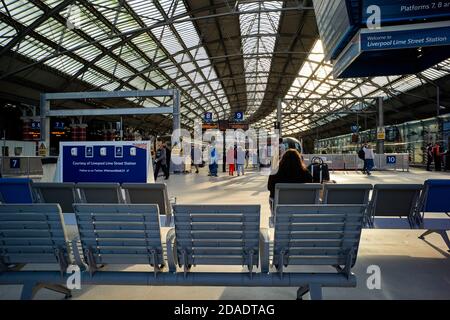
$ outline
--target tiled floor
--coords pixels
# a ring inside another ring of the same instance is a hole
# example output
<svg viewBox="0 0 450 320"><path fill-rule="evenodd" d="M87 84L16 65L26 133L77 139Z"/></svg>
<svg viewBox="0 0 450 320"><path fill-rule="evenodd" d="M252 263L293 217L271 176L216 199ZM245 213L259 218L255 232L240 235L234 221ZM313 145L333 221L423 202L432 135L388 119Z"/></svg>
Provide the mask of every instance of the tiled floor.
<svg viewBox="0 0 450 320"><path fill-rule="evenodd" d="M421 232L412 230L364 230L362 236L357 264L353 270L358 278L357 288L324 288L324 299L450 299L450 255L440 236L432 235L425 241L417 239ZM204 169L200 174L172 175L167 183L170 195L177 197L177 203L258 204L262 206L261 225L267 227L269 213L267 184L267 175L249 171L245 177L230 177L224 174L216 178L207 177ZM296 299L296 288L243 288L221 287L174 287L86 286L81 290L73 292L73 299L244 299ZM429 178L450 178L450 173L432 173L413 169L411 172L375 172L371 178L355 172L333 172L331 177L339 183L420 183ZM381 275L381 290L368 290L366 283L369 276L367 269L372 265L380 266ZM17 299L20 294L20 286L0 286L0 299ZM61 295L43 290L37 294L37 299L61 299ZM129 270L137 270L141 267L132 266ZM237 266L236 271L243 270Z"/></svg>

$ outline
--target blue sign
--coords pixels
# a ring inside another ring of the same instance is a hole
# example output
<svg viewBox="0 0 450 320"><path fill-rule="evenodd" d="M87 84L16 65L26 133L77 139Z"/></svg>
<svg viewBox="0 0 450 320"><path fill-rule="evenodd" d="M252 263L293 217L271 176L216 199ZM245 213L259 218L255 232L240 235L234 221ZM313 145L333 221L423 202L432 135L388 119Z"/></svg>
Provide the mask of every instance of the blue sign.
<svg viewBox="0 0 450 320"><path fill-rule="evenodd" d="M13 169L20 169L20 158L10 158L10 168Z"/></svg>
<svg viewBox="0 0 450 320"><path fill-rule="evenodd" d="M375 50L398 49L423 47L432 46L450 45L450 26L442 27L404 30L379 32L369 32L361 34L361 50Z"/></svg>
<svg viewBox="0 0 450 320"><path fill-rule="evenodd" d="M351 129L353 133L357 133L359 131L360 127L359 125L355 125L351 126Z"/></svg>
<svg viewBox="0 0 450 320"><path fill-rule="evenodd" d="M150 146L148 142L63 142L61 145L61 158L60 173L62 182L111 182L122 183L126 182L145 183L149 182L148 177L152 175L149 153Z"/></svg>
<svg viewBox="0 0 450 320"><path fill-rule="evenodd" d="M57 130L64 130L65 128L65 123L60 121L56 121L54 124L54 129Z"/></svg>
<svg viewBox="0 0 450 320"><path fill-rule="evenodd" d="M386 159L386 163L389 164L396 164L397 160L396 156L387 156Z"/></svg>
<svg viewBox="0 0 450 320"><path fill-rule="evenodd" d="M40 121L32 121L31 124L31 128L34 130L39 130L40 128Z"/></svg>
<svg viewBox="0 0 450 320"><path fill-rule="evenodd" d="M243 121L244 117L244 116L243 112L235 112L235 118L234 116L235 121Z"/></svg>
<svg viewBox="0 0 450 320"><path fill-rule="evenodd" d="M207 122L211 122L213 117L212 112L205 112L204 117L204 121Z"/></svg>
<svg viewBox="0 0 450 320"><path fill-rule="evenodd" d="M368 18L373 14L368 8L374 5L379 6L381 15L381 22L399 22L404 21L409 23L413 20L421 20L435 18L441 18L450 17L450 2L439 0L403 0L399 1L387 0L363 0L362 13L362 19L363 23L367 23Z"/></svg>

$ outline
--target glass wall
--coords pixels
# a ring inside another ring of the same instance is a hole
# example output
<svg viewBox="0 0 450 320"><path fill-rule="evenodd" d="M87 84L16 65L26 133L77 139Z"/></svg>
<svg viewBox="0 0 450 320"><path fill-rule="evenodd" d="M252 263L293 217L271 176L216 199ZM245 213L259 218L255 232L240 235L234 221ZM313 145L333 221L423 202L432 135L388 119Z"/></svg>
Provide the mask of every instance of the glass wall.
<svg viewBox="0 0 450 320"><path fill-rule="evenodd" d="M401 124L389 126L385 126L386 137L385 144L385 153L409 153L412 164L421 164L425 163L424 154L427 143L440 143L444 150L448 150L450 143L450 114L446 115L422 120L408 122ZM357 133L344 135L315 141L315 153L337 154L356 153L359 148L361 143L370 143L376 146L376 129L372 129Z"/></svg>

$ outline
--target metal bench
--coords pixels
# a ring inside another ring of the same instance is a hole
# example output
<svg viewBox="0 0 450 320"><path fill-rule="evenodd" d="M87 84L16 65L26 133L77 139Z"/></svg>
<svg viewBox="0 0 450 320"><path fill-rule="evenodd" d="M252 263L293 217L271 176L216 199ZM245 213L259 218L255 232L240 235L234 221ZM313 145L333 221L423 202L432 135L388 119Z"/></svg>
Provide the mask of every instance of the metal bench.
<svg viewBox="0 0 450 320"><path fill-rule="evenodd" d="M370 206L370 215L368 221L368 227L382 229L412 229L417 228L417 220L416 213L418 202L423 185L419 184L378 184L374 186L372 198Z"/></svg>
<svg viewBox="0 0 450 320"><path fill-rule="evenodd" d="M75 203L80 203L81 201L80 197L75 187L75 183L52 183L43 182L39 183L33 183L32 187L37 203L58 203L60 206L64 215L66 223L71 225L75 224L73 205Z"/></svg>
<svg viewBox="0 0 450 320"><path fill-rule="evenodd" d="M427 230L418 238L423 239L428 235L432 233L438 233L443 239L450 251L450 241L447 232L450 228L450 180L427 180L424 184L424 189L422 193L418 208L419 228ZM441 213L443 217L430 217L429 213Z"/></svg>
<svg viewBox="0 0 450 320"><path fill-rule="evenodd" d="M21 204L30 204L34 202L34 198L32 193L31 186L32 180L27 178L0 178L0 203Z"/></svg>
<svg viewBox="0 0 450 320"><path fill-rule="evenodd" d="M124 203L124 201L120 187L119 183L77 183L76 188L80 191L81 201L83 203L106 203L115 204Z"/></svg>
<svg viewBox="0 0 450 320"><path fill-rule="evenodd" d="M74 204L76 220L79 232L79 239L82 255L78 254L80 248L76 247L77 242L73 241L77 264L87 269L91 275L98 271L100 265L117 264L143 264L152 266L155 273L159 271L165 266L161 241L158 206L150 204L136 204L132 205L126 204Z"/></svg>
<svg viewBox="0 0 450 320"><path fill-rule="evenodd" d="M62 280L70 261L67 238L63 223L61 210L58 204L35 204L27 205L1 204L0 209L0 266L1 284L23 284L21 299L32 299L39 289L45 288L62 293L67 297L71 296L70 290L60 284L47 282L46 277L51 269L47 269L40 271L20 271L23 266L30 264L48 264L57 265L59 271L53 273Z"/></svg>
<svg viewBox="0 0 450 320"><path fill-rule="evenodd" d="M373 188L373 185L369 184L324 184L324 194L322 202L324 204L357 204L368 205L370 192Z"/></svg>
<svg viewBox="0 0 450 320"><path fill-rule="evenodd" d="M169 226L171 221L172 211L172 206L168 195L167 188L166 184L162 183L123 183L122 188L125 192L125 199L126 203L133 204L157 204L159 209L160 217L163 226Z"/></svg>
<svg viewBox="0 0 450 320"><path fill-rule="evenodd" d="M322 299L322 287L356 287L356 278L351 272L351 268L355 266L366 207L365 205L278 205L276 211L273 259L272 263L281 277L289 276L293 273L286 273L284 268L291 266L330 266L334 272L330 273L324 273L312 272L306 275L305 283L297 290L297 296L300 300L309 290L312 299Z"/></svg>

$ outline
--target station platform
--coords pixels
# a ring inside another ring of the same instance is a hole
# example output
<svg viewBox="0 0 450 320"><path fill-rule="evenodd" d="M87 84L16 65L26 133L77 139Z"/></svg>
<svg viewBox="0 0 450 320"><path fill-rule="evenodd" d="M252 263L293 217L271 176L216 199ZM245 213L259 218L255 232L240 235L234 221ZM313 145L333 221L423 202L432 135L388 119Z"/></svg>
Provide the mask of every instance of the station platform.
<svg viewBox="0 0 450 320"><path fill-rule="evenodd" d="M323 299L428 299L433 300L450 299L450 256L445 245L439 235L430 235L424 240L417 239L423 230L374 230L363 229L357 263L353 270L357 277L358 283L356 288L324 288ZM269 207L267 185L267 175L249 169L245 176L228 176L228 173L219 173L219 178L208 177L205 169L201 169L200 173L171 175L167 183L169 196L176 197L177 203L184 204L204 203L209 204L260 204L262 208L261 213L261 227L268 227ZM296 288L248 288L216 287L168 287L124 286L83 286L81 290L73 290L73 299L176 299L210 300L223 299L250 299L261 300L296 299ZM331 172L331 179L339 183L422 183L427 179L450 179L450 172L428 172L423 170L413 169L409 172L374 172L370 177L354 171L340 172ZM379 266L381 273L381 289L368 289L366 282L369 276L368 266ZM20 286L3 284L0 288L0 299L20 299ZM61 295L47 290L40 290L34 299L61 299ZM127 267L115 266L107 269L113 270L146 271L145 267ZM206 268L196 267L195 270L202 271ZM235 271L245 270L236 266ZM299 268L289 268L289 270L303 270ZM164 236L169 228L164 228ZM164 181L161 176L157 182ZM208 271L216 271L209 267Z"/></svg>

